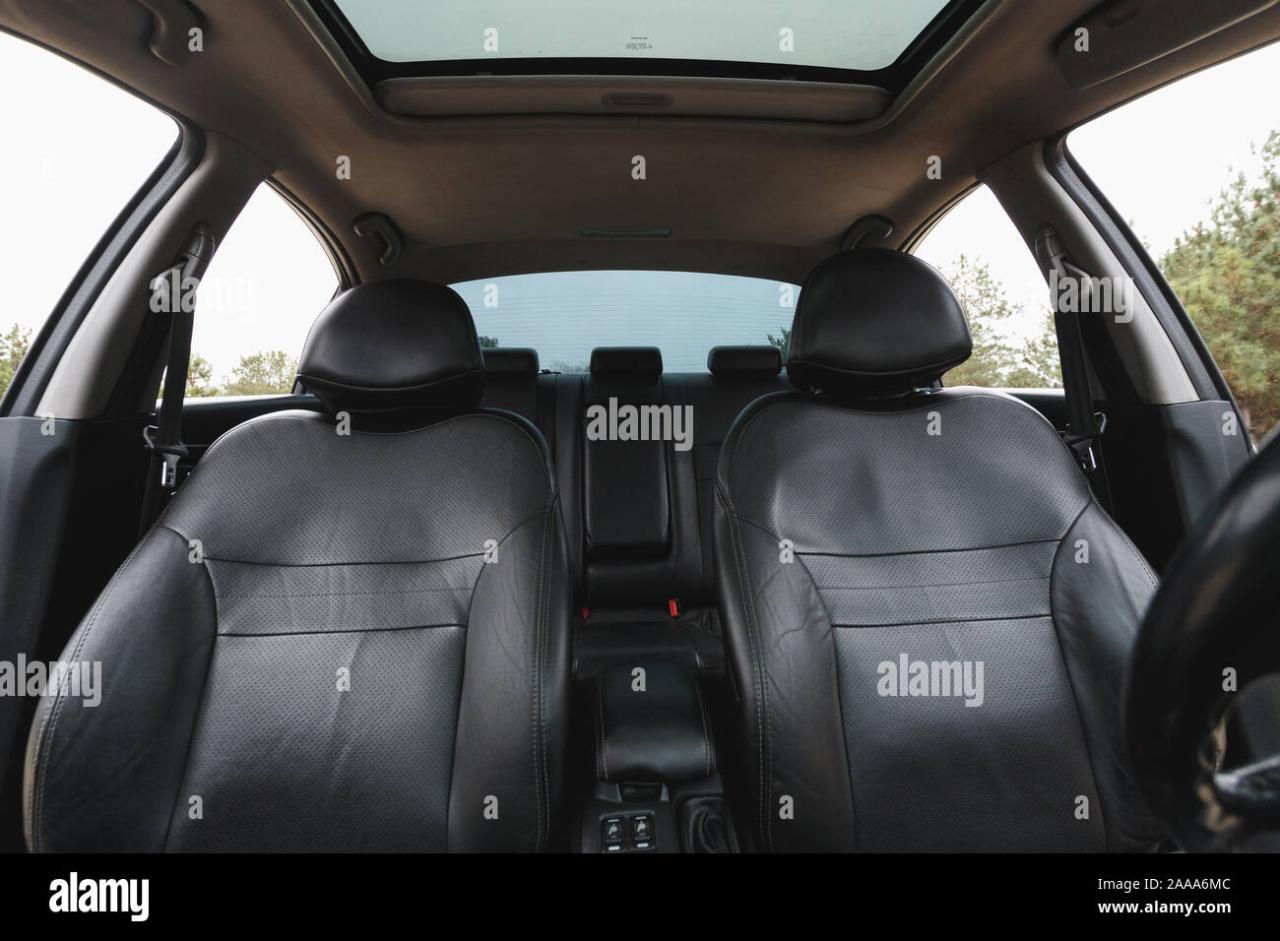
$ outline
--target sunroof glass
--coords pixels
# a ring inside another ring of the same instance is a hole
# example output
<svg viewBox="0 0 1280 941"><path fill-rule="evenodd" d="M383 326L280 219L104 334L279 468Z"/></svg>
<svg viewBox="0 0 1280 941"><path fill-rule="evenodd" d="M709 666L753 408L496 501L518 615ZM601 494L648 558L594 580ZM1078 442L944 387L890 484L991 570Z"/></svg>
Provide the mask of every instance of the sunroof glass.
<svg viewBox="0 0 1280 941"><path fill-rule="evenodd" d="M371 54L390 63L487 59L652 59L736 62L873 71L889 67L948 4L945 0L682 0L352 0L334 1Z"/></svg>

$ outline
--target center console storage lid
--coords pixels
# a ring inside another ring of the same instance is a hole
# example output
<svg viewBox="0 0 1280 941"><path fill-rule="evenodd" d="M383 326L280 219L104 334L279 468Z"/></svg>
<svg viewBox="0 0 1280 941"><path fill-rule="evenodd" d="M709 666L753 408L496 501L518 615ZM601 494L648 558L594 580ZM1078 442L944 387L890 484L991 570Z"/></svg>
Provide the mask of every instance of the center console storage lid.
<svg viewBox="0 0 1280 941"><path fill-rule="evenodd" d="M680 663L658 660L618 661L602 670L596 679L596 769L598 780L611 783L671 783L708 777L717 770L710 724L694 674Z"/></svg>

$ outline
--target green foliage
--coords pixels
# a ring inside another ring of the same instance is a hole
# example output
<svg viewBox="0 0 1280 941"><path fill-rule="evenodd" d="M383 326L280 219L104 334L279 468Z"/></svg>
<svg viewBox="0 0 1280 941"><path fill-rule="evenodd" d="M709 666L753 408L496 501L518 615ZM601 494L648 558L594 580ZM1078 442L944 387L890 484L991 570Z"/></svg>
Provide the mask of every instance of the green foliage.
<svg viewBox="0 0 1280 941"><path fill-rule="evenodd" d="M1015 360L1008 367L1004 377L1004 386L1010 388L1058 388L1062 387L1061 362L1052 312L1046 311L1043 315L1039 331L1030 339L1025 339L1015 346Z"/></svg>
<svg viewBox="0 0 1280 941"><path fill-rule="evenodd" d="M499 342L498 338L481 335L479 338L479 345L481 349L495 349L499 347Z"/></svg>
<svg viewBox="0 0 1280 941"><path fill-rule="evenodd" d="M0 396L3 396L13 379L22 360L30 347L30 330L25 330L15 323L8 332L0 336Z"/></svg>
<svg viewBox="0 0 1280 941"><path fill-rule="evenodd" d="M771 334L767 335L768 344L777 347L780 351L783 363L785 364L789 355L789 348L791 329L785 327L780 329L780 336L775 337Z"/></svg>
<svg viewBox="0 0 1280 941"><path fill-rule="evenodd" d="M965 311L974 345L971 358L946 374L945 383L950 386L970 385L992 387L1052 387L1061 385L1060 366L1051 313L1046 308L1037 331L1030 339L1011 333L1012 320L1021 312L1005 295L999 282L992 276L986 263L961 254L945 273Z"/></svg>
<svg viewBox="0 0 1280 941"><path fill-rule="evenodd" d="M297 374L297 359L281 350L259 352L242 356L231 378L220 393L227 396L286 394L291 393Z"/></svg>
<svg viewBox="0 0 1280 941"><path fill-rule="evenodd" d="M1162 270L1193 320L1233 391L1256 438L1261 438L1280 421L1280 131L1272 131L1262 148L1263 166L1260 178L1251 182L1242 173L1215 199L1208 219L1183 234L1159 262Z"/></svg>
<svg viewBox="0 0 1280 941"><path fill-rule="evenodd" d="M213 373L211 364L202 356L198 354L192 354L189 365L185 394L187 398L209 397L218 395L218 389L213 380Z"/></svg>

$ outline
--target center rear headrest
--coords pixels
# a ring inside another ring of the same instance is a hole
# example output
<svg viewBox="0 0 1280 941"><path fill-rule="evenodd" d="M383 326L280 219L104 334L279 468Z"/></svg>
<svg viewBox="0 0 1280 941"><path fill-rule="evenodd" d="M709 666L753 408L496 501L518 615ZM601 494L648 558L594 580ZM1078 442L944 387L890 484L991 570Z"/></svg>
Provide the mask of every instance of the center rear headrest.
<svg viewBox="0 0 1280 941"><path fill-rule="evenodd" d="M482 351L484 369L487 375L494 378L511 379L529 379L537 376L540 368L539 358L536 350L529 348L491 348Z"/></svg>
<svg viewBox="0 0 1280 941"><path fill-rule="evenodd" d="M655 379L663 373L663 363L660 349L656 347L598 347L592 350L589 369L592 376L596 378L612 378Z"/></svg>
<svg viewBox="0 0 1280 941"><path fill-rule="evenodd" d="M464 300L449 287L421 280L399 279L362 284L341 294L324 309L310 330L299 364L299 382L331 411L384 412L403 410L462 411L477 407L484 390L484 375L480 347L471 314Z"/></svg>
<svg viewBox="0 0 1280 941"><path fill-rule="evenodd" d="M787 367L791 382L799 389L843 398L900 394L930 384L971 355L972 341L960 302L941 273L915 256L888 249L866 249L840 253L823 261L811 272L802 288L790 336L790 354Z"/></svg>
<svg viewBox="0 0 1280 941"><path fill-rule="evenodd" d="M781 370L782 364L781 353L777 346L769 345L722 345L711 348L708 353L707 364L708 369L713 375L721 377L731 377L776 376Z"/></svg>

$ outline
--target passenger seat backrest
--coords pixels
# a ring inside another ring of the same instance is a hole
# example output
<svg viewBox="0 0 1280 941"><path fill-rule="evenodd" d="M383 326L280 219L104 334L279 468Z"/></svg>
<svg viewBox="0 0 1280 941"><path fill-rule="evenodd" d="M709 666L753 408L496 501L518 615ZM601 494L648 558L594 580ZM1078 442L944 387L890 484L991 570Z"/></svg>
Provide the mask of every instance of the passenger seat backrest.
<svg viewBox="0 0 1280 941"><path fill-rule="evenodd" d="M717 473L716 564L730 662L742 696L756 837L766 849L797 850L946 851L1150 850L1160 837L1127 771L1119 714L1124 661L1156 581L1142 558L1094 499L1069 450L1040 414L1008 395L979 389L930 390L944 371L968 357L971 343L959 303L939 273L912 256L885 250L845 252L819 265L804 285L792 330L788 374L797 391L759 398L738 417L723 446Z"/></svg>
<svg viewBox="0 0 1280 941"><path fill-rule="evenodd" d="M757 398L790 388L782 372L781 350L771 345L714 346L708 353L707 366L709 375L689 378L689 395L696 415L694 459L695 464L703 579L701 596L711 602L715 597L714 564L714 520L716 467L724 438L737 416Z"/></svg>

